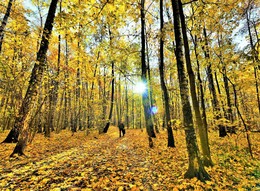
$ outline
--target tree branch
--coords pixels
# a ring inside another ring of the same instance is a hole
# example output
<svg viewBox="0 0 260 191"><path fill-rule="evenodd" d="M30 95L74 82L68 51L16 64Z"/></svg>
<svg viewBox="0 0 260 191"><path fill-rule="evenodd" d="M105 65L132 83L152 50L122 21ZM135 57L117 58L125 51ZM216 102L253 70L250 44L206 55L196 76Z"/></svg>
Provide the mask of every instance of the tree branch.
<svg viewBox="0 0 260 191"><path fill-rule="evenodd" d="M181 4L184 5L190 4L199 0L191 0L191 1L184 3Z"/></svg>

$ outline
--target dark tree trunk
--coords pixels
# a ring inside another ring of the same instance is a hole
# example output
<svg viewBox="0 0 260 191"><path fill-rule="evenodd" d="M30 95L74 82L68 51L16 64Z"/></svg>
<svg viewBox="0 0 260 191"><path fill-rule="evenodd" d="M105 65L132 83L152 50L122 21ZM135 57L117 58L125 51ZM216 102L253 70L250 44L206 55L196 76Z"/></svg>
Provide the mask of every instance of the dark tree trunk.
<svg viewBox="0 0 260 191"><path fill-rule="evenodd" d="M80 102L81 100L81 93L80 86L81 82L80 77L80 69L79 67L80 63L78 60L78 64L77 73L76 82L75 103L76 108L75 113L75 129L83 130L82 129L82 127L80 122L81 120L82 115L81 114L81 108L82 110Z"/></svg>
<svg viewBox="0 0 260 191"><path fill-rule="evenodd" d="M165 121L167 129L168 139L168 147L175 147L175 143L172 129L171 124L171 116L170 111L169 96L168 91L165 83L164 76L164 39L163 41L164 35L164 28L163 9L163 0L160 0L160 33L161 31L160 40L160 49L159 64L160 78L161 88L163 92L163 96L165 108L165 117L166 121Z"/></svg>
<svg viewBox="0 0 260 191"><path fill-rule="evenodd" d="M245 130L246 134L246 136L248 144L248 149L250 154L253 160L254 156L253 158L252 145L251 140L249 132L249 129L239 109L238 105L238 101L236 88L234 83L228 78L228 79L231 84L233 88L234 96L234 103L236 110L237 108L238 115L241 120Z"/></svg>
<svg viewBox="0 0 260 191"><path fill-rule="evenodd" d="M212 71L211 64L210 60L209 62L210 56L208 48L208 39L206 29L204 26L203 32L205 40L205 44L204 51L205 58L206 58L208 62L207 69L207 74L209 85L209 89L212 95L212 102L215 119L217 122L221 117L220 110L218 101L216 91L214 84L213 76ZM225 137L227 134L225 126L221 125L218 125L219 131L219 137Z"/></svg>
<svg viewBox="0 0 260 191"><path fill-rule="evenodd" d="M109 128L112 117L113 111L114 102L115 86L115 79L114 68L114 64L115 64L113 60L111 63L112 67L111 72L112 79L111 84L111 96L110 109L109 113L108 122L106 124L104 130L103 128L103 133L107 133L107 132ZM109 28L110 44L112 48L113 39L112 32L111 34L111 29Z"/></svg>
<svg viewBox="0 0 260 191"><path fill-rule="evenodd" d="M69 124L69 118L70 120L69 116L68 118L70 110L69 105L69 90L70 92L68 85L68 76L69 78L68 70L65 70L64 73L65 82L64 89L64 114L63 119L64 117L63 129L65 129L67 128ZM65 63L67 69L68 67L68 63L69 65L68 59L69 55L68 42L68 37L66 33L65 38Z"/></svg>
<svg viewBox="0 0 260 191"><path fill-rule="evenodd" d="M172 0L172 6L174 18L174 29L175 35L176 49L175 53L176 55L178 75L182 107L186 139L186 143L188 152L189 162L189 166L187 171L185 174L185 178L191 178L196 177L202 181L209 179L209 176L204 167L199 155L199 151L197 143L195 131L193 123L191 107L189 97L188 80L185 73L183 50L182 49L183 44L182 43L181 27L180 18L180 11L179 0Z"/></svg>
<svg viewBox="0 0 260 191"><path fill-rule="evenodd" d="M253 59L253 63L256 65L256 63L255 62L259 61L257 52L254 46L253 39L250 26L250 17L248 11L250 10L247 10L246 18L247 22L247 26L249 35L250 45ZM259 66L254 66L254 72L255 82L256 94L258 107L258 111L260 114L260 104L259 87L257 72L257 69Z"/></svg>
<svg viewBox="0 0 260 191"><path fill-rule="evenodd" d="M222 51L221 51L220 52L219 58L222 65L222 73L224 85L224 87L226 95L226 99L227 109L224 108L224 104L222 104L223 106L224 114L226 119L229 123L227 126L227 132L232 133L236 133L235 131L235 127L232 125L234 120L233 118L231 101L230 94L229 85L227 76L226 65L224 61L224 59L222 55ZM221 48L222 34L218 35L218 45L220 49L221 50ZM216 78L216 82L218 82L217 77L217 75ZM219 91L220 95L221 94L220 92L220 88ZM214 74L216 75L216 73Z"/></svg>
<svg viewBox="0 0 260 191"><path fill-rule="evenodd" d="M151 106L155 105L155 101L153 97L152 82L151 78L151 74L150 65L149 58L148 58L147 59L147 72L148 76L146 77L148 77L147 84L149 95L148 97L150 101L150 106ZM152 120L154 125L153 126L153 130L152 130L153 132L155 128L156 133L159 133L159 130L157 124L156 126L157 122L157 118L155 114L150 115L152 116ZM148 54L149 56L149 52L148 49L146 54L147 56L148 57L149 57ZM148 43L146 40L146 47L148 47Z"/></svg>
<svg viewBox="0 0 260 191"><path fill-rule="evenodd" d="M91 87L89 95L89 100L86 101L88 101L87 104L88 113L87 118L87 128L90 128L93 124L92 120L93 116L92 105L94 100L93 99L94 82L94 81L91 82ZM96 76L98 64L96 64L95 67L93 78L97 77ZM98 60L100 53L99 51L98 53L97 60Z"/></svg>
<svg viewBox="0 0 260 191"><path fill-rule="evenodd" d="M132 117L131 118L133 130L135 127L135 120L136 122L135 117L135 108L134 110L135 106L135 99L132 99L132 103L131 104L132 108L131 109L131 113ZM133 85L132 88L132 97L134 97Z"/></svg>
<svg viewBox="0 0 260 191"><path fill-rule="evenodd" d="M142 72L141 77L142 81L146 86L145 92L142 94L142 98L144 111L145 120L146 128L149 138L149 146L152 147L153 147L153 145L151 137L156 137L154 130L152 118L150 101L149 99L149 95L147 79L147 67L145 59L145 12L144 8L145 0L141 0L141 43L141 66Z"/></svg>
<svg viewBox="0 0 260 191"><path fill-rule="evenodd" d="M105 122L106 118L107 105L106 102L107 98L106 93L106 67L104 67L103 70L103 88L102 85L101 81L99 81L99 87L102 87L100 88L99 89L99 94L100 100L102 97L102 122ZM99 133L102 133L104 129L103 128L99 128ZM108 124L106 124L105 128L109 128L110 123Z"/></svg>
<svg viewBox="0 0 260 191"><path fill-rule="evenodd" d="M112 74L111 89L111 96L110 109L109 113L108 122L106 124L104 130L103 128L103 133L107 133L108 130L110 125L110 122L112 118L113 109L114 101L115 84L114 73L114 61L112 61Z"/></svg>
<svg viewBox="0 0 260 191"><path fill-rule="evenodd" d="M230 91L229 87L227 74L226 69L226 68L224 65L222 69L223 74L223 78L226 95L227 105L228 108L227 109L225 118L230 122L228 126L227 127L227 132L232 134L236 134L236 130L234 124L233 126L234 119L232 111L231 99L230 95Z"/></svg>
<svg viewBox="0 0 260 191"><path fill-rule="evenodd" d="M18 116L16 117L14 126L11 132L15 132L11 139L12 140L18 141L11 156L15 154L22 155L27 142L28 137L29 123L31 114L29 114L36 100L38 92L38 88L41 82L44 70L46 66L46 54L48 49L49 41L51 34L58 0L52 0L49 9L42 37L40 48L37 54L37 59L33 69L31 75L28 88L22 103ZM18 136L20 132L19 140L18 140Z"/></svg>
<svg viewBox="0 0 260 191"><path fill-rule="evenodd" d="M232 124L234 120L233 118L232 109L230 93L228 82L226 70L226 68L227 67L223 66L223 78L224 84L226 95L228 109L227 110L227 117L231 122Z"/></svg>
<svg viewBox="0 0 260 191"><path fill-rule="evenodd" d="M57 66L57 70L53 77L54 78L49 81L51 81L49 97L49 118L48 116L49 123L48 123L50 127L51 131L54 131L54 126L55 126L54 122L56 111L56 107L58 99L59 82L58 82L60 70L61 54L61 36L59 33L58 38L58 51ZM60 0L59 9L60 14L62 11L62 0Z"/></svg>
<svg viewBox="0 0 260 191"><path fill-rule="evenodd" d="M125 119L127 128L129 128L130 127L129 122L129 104L128 91L128 87L126 77L125 80L125 98L126 108L126 112Z"/></svg>
<svg viewBox="0 0 260 191"><path fill-rule="evenodd" d="M4 31L8 21L8 17L9 18L12 6L13 0L9 0L6 12L3 19L2 23L0 27L0 54L2 50L2 47L4 35L5 34Z"/></svg>

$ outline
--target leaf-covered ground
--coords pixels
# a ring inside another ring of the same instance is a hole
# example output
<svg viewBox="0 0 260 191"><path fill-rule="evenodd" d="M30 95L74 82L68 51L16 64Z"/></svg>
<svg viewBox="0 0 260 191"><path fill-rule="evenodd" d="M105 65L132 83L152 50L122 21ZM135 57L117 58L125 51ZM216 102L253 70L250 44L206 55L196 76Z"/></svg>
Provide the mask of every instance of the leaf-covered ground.
<svg viewBox="0 0 260 191"><path fill-rule="evenodd" d="M255 159L251 159L247 151L246 139L244 133L221 139L214 133L210 133L210 138L212 157L215 163L214 167L206 168L211 176L211 180L204 183L200 182L196 178L187 180L182 177L187 168L187 154L185 146L184 132L175 132L176 148L166 148L167 138L166 131L161 131L155 140L155 148L151 149L148 146L147 136L145 131L137 130L126 130L126 136L122 138L118 138L118 131L116 127L110 127L109 132L104 135L98 135L95 131L86 136L84 132L78 132L73 135L68 131L64 131L59 134L53 133L51 138L47 139L40 135L36 135L32 143L27 146L26 151L26 157L19 157L10 159L9 157L15 145L13 144L0 144L0 190L70 190L130 190L134 191L141 190L230 190L260 190L260 147L260 133L254 133L251 134ZM8 132L0 133L0 141L3 141Z"/></svg>

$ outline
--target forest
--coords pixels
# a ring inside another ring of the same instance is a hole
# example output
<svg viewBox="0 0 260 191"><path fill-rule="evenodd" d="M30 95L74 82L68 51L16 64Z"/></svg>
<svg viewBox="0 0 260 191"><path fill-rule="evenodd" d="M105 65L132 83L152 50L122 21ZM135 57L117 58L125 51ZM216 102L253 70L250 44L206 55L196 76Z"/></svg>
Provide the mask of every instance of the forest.
<svg viewBox="0 0 260 191"><path fill-rule="evenodd" d="M254 0L88 0L2 0L0 6L0 190L150 190L260 190L260 97L259 93L260 47L260 0ZM126 133L121 137L121 126Z"/></svg>

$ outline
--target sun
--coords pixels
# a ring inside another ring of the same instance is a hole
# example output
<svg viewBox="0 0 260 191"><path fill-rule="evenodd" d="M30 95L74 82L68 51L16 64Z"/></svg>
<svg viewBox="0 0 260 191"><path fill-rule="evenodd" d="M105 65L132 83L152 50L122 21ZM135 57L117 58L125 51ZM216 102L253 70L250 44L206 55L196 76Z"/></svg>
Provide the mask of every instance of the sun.
<svg viewBox="0 0 260 191"><path fill-rule="evenodd" d="M146 84L140 81L141 82L137 82L134 86L134 90L133 88L134 93L142 94L146 91L147 87Z"/></svg>

